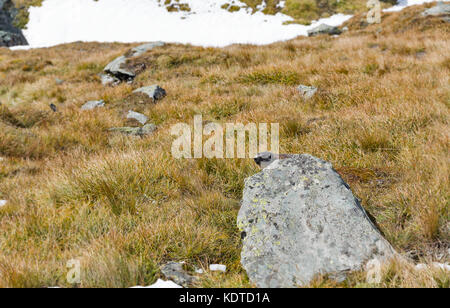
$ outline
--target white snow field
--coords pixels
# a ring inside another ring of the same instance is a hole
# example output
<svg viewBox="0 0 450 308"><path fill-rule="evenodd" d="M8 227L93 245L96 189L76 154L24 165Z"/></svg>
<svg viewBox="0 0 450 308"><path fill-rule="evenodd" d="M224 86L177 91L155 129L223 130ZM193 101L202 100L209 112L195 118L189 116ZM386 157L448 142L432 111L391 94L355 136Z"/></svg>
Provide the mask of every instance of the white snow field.
<svg viewBox="0 0 450 308"><path fill-rule="evenodd" d="M101 0L97 1L89 0L44 0L41 7L31 7L29 22L24 34L30 45L26 46L13 47L12 49L22 49L48 47L60 44L78 41L117 42L129 43L134 42L162 41L170 43L185 43L199 46L212 47L222 47L237 43L262 45L294 38L300 35L307 35L307 30L323 23L333 26L339 26L353 16L339 14L313 22L310 26L294 24L282 25L293 18L280 13L276 15L266 15L261 12L252 13L249 9L242 9L237 12L230 12L220 7L225 4L230 3L244 7L243 3L237 0L180 0L191 8L191 12L168 12L165 6L158 0ZM385 11L398 11L408 6L432 1L430 0L400 0L399 4ZM265 6L260 6L260 11Z"/></svg>
<svg viewBox="0 0 450 308"><path fill-rule="evenodd" d="M233 0L184 0L180 2L189 4L192 12L168 12L164 5L160 4L158 0L101 0L97 1L89 0L44 0L42 6L30 8L30 19L24 34L29 43L31 48L46 47L77 41L122 42L162 41L166 42L187 43L200 46L221 47L236 43L267 44L277 41L291 39L299 35L306 35L308 29L317 25L318 21L309 26L297 25L283 25L283 22L293 19L285 14L268 15L258 12L252 14L249 10L243 9L232 13L220 7L225 4ZM332 25L340 25L352 16L339 14L319 21ZM245 6L240 1L233 1L236 3Z"/></svg>

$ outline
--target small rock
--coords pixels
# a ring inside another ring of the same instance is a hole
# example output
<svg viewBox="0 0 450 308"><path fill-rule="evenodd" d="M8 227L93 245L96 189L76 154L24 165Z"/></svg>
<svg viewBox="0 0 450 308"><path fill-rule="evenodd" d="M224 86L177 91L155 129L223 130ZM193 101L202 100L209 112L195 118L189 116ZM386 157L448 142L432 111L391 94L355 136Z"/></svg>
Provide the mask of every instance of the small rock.
<svg viewBox="0 0 450 308"><path fill-rule="evenodd" d="M151 285L146 287L140 286L130 287L133 288L182 288L182 286L178 285L172 281L166 281L159 279L158 278L157 282Z"/></svg>
<svg viewBox="0 0 450 308"><path fill-rule="evenodd" d="M64 82L64 80L57 78L55 78L55 83L58 85L62 85Z"/></svg>
<svg viewBox="0 0 450 308"><path fill-rule="evenodd" d="M152 124L148 124L144 125L141 129L140 134L143 135L148 135L152 133L157 129L156 125Z"/></svg>
<svg viewBox="0 0 450 308"><path fill-rule="evenodd" d="M251 281L261 288L305 286L318 275L327 274L340 280L350 271L363 269L367 262L375 258L383 262L396 255L392 247L383 237L353 194L349 187L329 163L309 155L298 155L290 154L290 158L277 160L261 172L246 179L241 208L238 215L237 223L243 242L241 262Z"/></svg>
<svg viewBox="0 0 450 308"><path fill-rule="evenodd" d="M426 56L426 52L424 51L419 51L417 52L416 52L415 56L420 59Z"/></svg>
<svg viewBox="0 0 450 308"><path fill-rule="evenodd" d="M130 110L127 115L127 119L132 119L137 121L143 125L148 121L148 118L144 115L140 113L136 112Z"/></svg>
<svg viewBox="0 0 450 308"><path fill-rule="evenodd" d="M81 108L81 110L92 110L96 108L103 107L105 106L105 102L103 100L99 100L97 101L90 101L84 104Z"/></svg>
<svg viewBox="0 0 450 308"><path fill-rule="evenodd" d="M297 87L298 90L305 100L311 99L314 96L318 89L316 87L312 86L301 85Z"/></svg>
<svg viewBox="0 0 450 308"><path fill-rule="evenodd" d="M135 136L144 136L152 134L158 128L153 124L147 124L142 127L125 127L111 128L110 131L115 132L123 133L123 134Z"/></svg>
<svg viewBox="0 0 450 308"><path fill-rule="evenodd" d="M117 78L111 75L107 74L101 74L100 76L102 85L118 85L120 83L120 79Z"/></svg>
<svg viewBox="0 0 450 308"><path fill-rule="evenodd" d="M217 271L226 272L226 267L225 265L217 264L211 264L209 267L211 272L212 271Z"/></svg>
<svg viewBox="0 0 450 308"><path fill-rule="evenodd" d="M307 31L308 36L314 36L322 34L334 35L338 35L342 33L342 31L337 27L331 26L324 24L320 24L320 25Z"/></svg>
<svg viewBox="0 0 450 308"><path fill-rule="evenodd" d="M57 108L55 104L54 105L53 103L49 105L50 109L54 112L57 112Z"/></svg>
<svg viewBox="0 0 450 308"><path fill-rule="evenodd" d="M8 204L7 200L0 200L0 208L4 207L5 205L6 207L7 202Z"/></svg>
<svg viewBox="0 0 450 308"><path fill-rule="evenodd" d="M161 99L166 96L166 92L164 89L157 85L153 85L151 86L143 87L135 90L133 93L142 93L146 95L154 101Z"/></svg>
<svg viewBox="0 0 450 308"><path fill-rule="evenodd" d="M204 272L204 270L199 268L197 268L196 270L195 268L195 273L199 274L203 274Z"/></svg>
<svg viewBox="0 0 450 308"><path fill-rule="evenodd" d="M183 265L184 263L173 262L169 262L161 268L161 271L164 276L169 279L172 280L176 283L185 287L188 287L194 283L196 279L196 277L190 275L183 269Z"/></svg>

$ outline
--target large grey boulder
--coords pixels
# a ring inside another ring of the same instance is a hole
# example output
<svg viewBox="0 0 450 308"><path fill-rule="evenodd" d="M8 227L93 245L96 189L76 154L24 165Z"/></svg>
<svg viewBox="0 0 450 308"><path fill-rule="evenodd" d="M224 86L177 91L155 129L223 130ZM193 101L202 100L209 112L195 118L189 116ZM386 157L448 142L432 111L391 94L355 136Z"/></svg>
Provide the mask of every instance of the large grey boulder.
<svg viewBox="0 0 450 308"><path fill-rule="evenodd" d="M433 16L450 15L450 4L446 4L442 2L438 2L435 6L426 10L421 14L424 16Z"/></svg>
<svg viewBox="0 0 450 308"><path fill-rule="evenodd" d="M106 76L102 76L102 84L114 84L117 80L122 81L128 81L132 80L136 77L136 73L132 69L127 66L128 61L133 58L140 56L146 52L156 47L162 46L165 44L162 42L151 42L132 48L129 52L124 55L118 57L111 62L104 68L104 72L112 77L108 79Z"/></svg>
<svg viewBox="0 0 450 308"><path fill-rule="evenodd" d="M13 24L13 21L17 13L17 10L11 0L0 0L0 47L9 47L21 45L28 45L28 44L20 29L16 28Z"/></svg>
<svg viewBox="0 0 450 308"><path fill-rule="evenodd" d="M144 87L134 90L133 93L143 93L154 101L161 99L166 96L166 92L164 89L157 85L154 85L150 86Z"/></svg>
<svg viewBox="0 0 450 308"><path fill-rule="evenodd" d="M349 271L362 269L367 261L374 259L384 260L394 255L394 251L368 217L365 211L354 196L348 186L328 162L309 155L292 155L291 158L276 161L259 173L246 180L242 205L238 215L237 224L242 233L243 243L241 262L251 281L259 287L294 287L308 284L317 274L327 274L339 280Z"/></svg>
<svg viewBox="0 0 450 308"><path fill-rule="evenodd" d="M307 31L308 36L314 36L322 34L334 35L338 35L342 33L342 32L338 27L326 25L327 24L320 24L320 25L311 29Z"/></svg>

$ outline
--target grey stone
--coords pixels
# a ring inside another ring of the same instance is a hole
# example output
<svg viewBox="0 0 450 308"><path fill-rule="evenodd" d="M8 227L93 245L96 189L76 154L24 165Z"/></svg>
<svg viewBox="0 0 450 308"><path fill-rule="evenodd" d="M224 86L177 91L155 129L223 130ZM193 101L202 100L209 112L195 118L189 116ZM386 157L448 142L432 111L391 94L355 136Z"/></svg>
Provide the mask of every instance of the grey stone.
<svg viewBox="0 0 450 308"><path fill-rule="evenodd" d="M307 31L308 36L314 36L322 34L334 35L338 35L342 33L342 32L338 27L326 25L327 24L320 24L320 25L314 28Z"/></svg>
<svg viewBox="0 0 450 308"><path fill-rule="evenodd" d="M313 86L299 85L297 89L298 89L299 93L302 95L305 100L311 99L316 93L318 89L317 88Z"/></svg>
<svg viewBox="0 0 450 308"><path fill-rule="evenodd" d="M184 287L188 287L193 284L196 280L196 277L189 275L183 268L183 263L174 262L170 262L161 267L161 271L164 276L168 279L173 281L177 284L181 285Z"/></svg>
<svg viewBox="0 0 450 308"><path fill-rule="evenodd" d="M103 100L99 100L97 101L89 101L82 106L81 109L82 110L92 110L96 108L103 107L105 106L105 102Z"/></svg>
<svg viewBox="0 0 450 308"><path fill-rule="evenodd" d="M102 84L103 85L117 85L121 82L120 79L117 78L112 75L106 74L101 74L100 76Z"/></svg>
<svg viewBox="0 0 450 308"><path fill-rule="evenodd" d="M424 16L435 16L446 15L450 15L450 4L446 4L442 2L438 2L435 6L426 10L421 14Z"/></svg>
<svg viewBox="0 0 450 308"><path fill-rule="evenodd" d="M141 137L149 135L156 131L157 127L153 124L147 124L142 127L123 127L111 128L110 131L113 132L117 132L128 135L135 136L139 136Z"/></svg>
<svg viewBox="0 0 450 308"><path fill-rule="evenodd" d="M135 74L131 71L125 67L125 66L127 62L127 58L125 56L121 56L117 58L116 58L105 67L104 71L109 74L121 80L127 80L130 78L134 78Z"/></svg>
<svg viewBox="0 0 450 308"><path fill-rule="evenodd" d="M142 93L146 95L155 101L161 99L166 96L166 92L164 89L157 85L153 85L151 86L143 87L135 90L133 93Z"/></svg>
<svg viewBox="0 0 450 308"><path fill-rule="evenodd" d="M251 281L259 287L293 287L307 285L317 274L327 274L341 281L349 271L363 269L366 262L373 259L385 260L395 255L395 251L379 232L353 194L348 186L328 162L306 155L293 155L289 158L276 161L259 173L246 179L241 208L238 215L237 223L243 242L241 261Z"/></svg>
<svg viewBox="0 0 450 308"><path fill-rule="evenodd" d="M163 42L150 42L136 47L131 49L132 55L132 57L136 57L140 56L146 52L156 47L160 47L165 45L164 44Z"/></svg>
<svg viewBox="0 0 450 308"><path fill-rule="evenodd" d="M140 113L130 110L127 115L127 119L132 119L137 121L143 125L148 121L148 118L144 115Z"/></svg>
<svg viewBox="0 0 450 308"><path fill-rule="evenodd" d="M64 80L57 78L55 78L55 83L58 85L62 85L64 82Z"/></svg>
<svg viewBox="0 0 450 308"><path fill-rule="evenodd" d="M165 44L161 42L151 42L132 48L126 55L120 56L115 59L111 62L104 68L104 72L111 76L110 77L116 80L105 78L107 77L102 77L102 82L104 85L115 84L119 83L122 81L132 81L137 75L127 67L127 62L129 59L137 57L154 48L155 47L162 46Z"/></svg>

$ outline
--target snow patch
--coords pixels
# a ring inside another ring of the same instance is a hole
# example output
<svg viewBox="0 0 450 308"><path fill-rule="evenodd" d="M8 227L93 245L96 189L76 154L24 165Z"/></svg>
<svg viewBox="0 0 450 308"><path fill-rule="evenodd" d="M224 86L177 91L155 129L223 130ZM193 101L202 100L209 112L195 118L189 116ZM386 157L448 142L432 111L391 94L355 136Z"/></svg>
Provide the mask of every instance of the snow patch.
<svg viewBox="0 0 450 308"><path fill-rule="evenodd" d="M166 281L159 279L158 278L157 282L152 285L148 286L140 286L130 287L133 288L183 288L172 281Z"/></svg>
<svg viewBox="0 0 450 308"><path fill-rule="evenodd" d="M323 23L333 26L339 26L352 17L352 15L337 14L314 22L308 26L296 24L283 24L294 19L284 14L267 15L262 12L266 5L265 1L258 7L258 11L253 13L249 7L235 12L230 12L221 7L225 4L246 7L245 3L237 0L183 0L182 4L189 4L191 11L168 12L166 6L158 0L44 0L41 7L30 7L29 12L29 23L23 32L30 45L12 47L11 50L18 50L47 47L78 41L91 42L121 42L125 43L159 41L170 43L178 43L209 47L222 47L234 44L248 44L263 45L307 35L307 31ZM400 0L399 4L383 11L388 12L399 11L408 6L432 2L432 0ZM286 1L280 1L279 8L284 7Z"/></svg>
<svg viewBox="0 0 450 308"><path fill-rule="evenodd" d="M48 47L60 44L78 41L124 42L162 41L170 43L180 43L204 46L221 47L237 43L244 43L261 45L291 39L301 35L307 35L307 31L321 23L337 26L349 19L351 15L338 14L315 22L308 26L295 24L283 25L284 22L293 21L291 17L280 13L273 15L267 15L259 11L252 13L250 9L242 9L236 12L230 12L220 7L231 2L235 5L244 6L242 2L234 0L186 0L182 1L190 6L192 11L168 12L165 6L161 4L156 0L101 0L97 1L87 0L44 0L41 7L31 7L29 11L30 16L27 28L23 32L31 48ZM25 49L28 47L16 47L12 49Z"/></svg>

